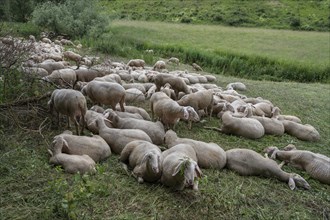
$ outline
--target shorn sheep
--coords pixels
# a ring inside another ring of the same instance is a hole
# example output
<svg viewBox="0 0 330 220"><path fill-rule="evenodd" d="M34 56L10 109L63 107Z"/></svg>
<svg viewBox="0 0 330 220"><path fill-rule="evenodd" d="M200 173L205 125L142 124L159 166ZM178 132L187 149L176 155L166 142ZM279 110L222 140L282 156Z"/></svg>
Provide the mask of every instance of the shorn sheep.
<svg viewBox="0 0 330 220"><path fill-rule="evenodd" d="M97 135L93 135L92 137L84 136L80 136L72 135L72 131L66 131L61 134L54 137L55 141L58 137L62 137L66 142L62 149L62 153L65 153L75 155L83 155L85 154L89 156L96 162L98 162L106 159L111 155L111 151L109 146L101 136Z"/></svg>
<svg viewBox="0 0 330 220"><path fill-rule="evenodd" d="M196 154L193 148L186 144L180 144L166 150L162 154L163 159L162 160L162 166L163 170L161 178L161 182L165 185L173 188L176 190L182 190L187 187L191 187L194 190L198 190L198 178L201 178L202 172L199 167L197 163L197 159Z"/></svg>
<svg viewBox="0 0 330 220"><path fill-rule="evenodd" d="M284 150L280 150L276 147L266 147L265 152L273 159L278 159L282 161L281 166L285 163L297 168L305 171L313 178L318 180L323 183L330 185L330 158L324 155L311 152L312 151L301 150L297 150L295 146L288 145Z"/></svg>
<svg viewBox="0 0 330 220"><path fill-rule="evenodd" d="M55 111L57 115L58 127L59 125L59 115L60 113L66 115L67 117L68 128L70 128L70 118L74 123L76 128L76 132L79 136L83 132L85 125L85 119L84 119L87 109L87 103L85 98L81 92L75 90L69 89L57 89L55 90L54 90L49 101L48 100L48 104L50 108L50 112L52 113ZM80 132L78 128L78 126L79 128L79 122L83 123L82 124Z"/></svg>
<svg viewBox="0 0 330 220"><path fill-rule="evenodd" d="M116 83L105 82L99 81L95 81L93 80L86 85L82 88L82 92L83 94L88 96L94 103L99 105L100 104L109 105L111 106L113 110L115 110L118 103L120 104L121 111L125 111L124 102L125 104L125 97L126 93L125 90L120 84Z"/></svg>
<svg viewBox="0 0 330 220"><path fill-rule="evenodd" d="M188 106L181 106L176 102L166 95L165 93L161 92L156 92L151 96L150 101L151 111L152 115L152 119L154 119L154 115L156 115L164 125L166 129L170 129L170 128L174 129L179 120L182 119L188 120L191 119L195 121L199 121L199 117L197 113L192 107ZM191 126L188 127L191 128Z"/></svg>
<svg viewBox="0 0 330 220"><path fill-rule="evenodd" d="M175 132L171 130L170 130L166 132L164 139L166 145L170 148L176 145L181 144L187 144L192 147L193 147L196 153L197 160L198 164L201 168L211 168L220 170L223 169L226 164L226 154L224 150L218 145L214 143L208 143L191 139L187 138L179 138Z"/></svg>
<svg viewBox="0 0 330 220"><path fill-rule="evenodd" d="M127 170L127 165L133 169L132 173L139 183L143 183L144 181L149 182L154 182L160 179L161 175L161 159L162 153L158 146L146 141L136 140L138 141L133 141L127 144L122 151L120 156L120 160L124 165L125 170Z"/></svg>
<svg viewBox="0 0 330 220"><path fill-rule="evenodd" d="M56 137L52 144L54 146L50 147L54 150L53 151L49 150L48 151L51 156L49 160L49 163L55 165L60 165L64 168L65 172L71 173L75 173L79 172L80 174L89 173L95 173L96 171L95 166L95 162L90 156L83 154L85 155L71 155L63 153L62 152L62 148L68 146L67 142L65 141L63 137L59 136L57 137Z"/></svg>
<svg viewBox="0 0 330 220"><path fill-rule="evenodd" d="M226 152L227 158L227 162L226 166L227 168L236 172L244 176L256 176L273 177L283 182L287 182L291 190L295 189L297 187L301 187L305 189L310 189L310 185L308 184L306 180L299 175L294 173L288 173L282 170L281 169L276 162L268 158L266 158L254 151L249 149L232 149L227 151Z"/></svg>

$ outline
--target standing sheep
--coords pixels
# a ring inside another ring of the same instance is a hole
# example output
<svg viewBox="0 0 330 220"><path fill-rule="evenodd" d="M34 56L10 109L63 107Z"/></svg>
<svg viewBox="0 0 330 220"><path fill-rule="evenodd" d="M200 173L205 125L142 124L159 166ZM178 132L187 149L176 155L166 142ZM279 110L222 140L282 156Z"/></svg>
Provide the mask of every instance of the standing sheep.
<svg viewBox="0 0 330 220"><path fill-rule="evenodd" d="M139 183L143 183L144 181L149 182L154 182L160 179L162 170L161 165L161 159L162 153L158 146L146 141L136 140L138 141L133 141L127 144L122 151L120 156L120 160L124 165L126 170L128 165L133 169L132 173Z"/></svg>
<svg viewBox="0 0 330 220"><path fill-rule="evenodd" d="M141 59L134 59L130 60L127 64L127 66L132 67L136 67L140 68L138 67L144 68L145 64L145 61Z"/></svg>
<svg viewBox="0 0 330 220"><path fill-rule="evenodd" d="M58 89L54 90L48 103L48 104L50 108L50 112L53 113L53 111L55 111L57 115L58 125L59 127L59 113L63 114L67 116L68 128L70 127L70 119L75 122L76 132L78 135L83 132L85 124L85 119L84 119L87 109L87 103L85 98L81 92L75 90L69 89ZM82 124L81 130L79 133L79 122L83 123Z"/></svg>
<svg viewBox="0 0 330 220"><path fill-rule="evenodd" d="M158 71L166 68L166 63L164 61L160 60L156 62L153 67L152 70L157 70Z"/></svg>
<svg viewBox="0 0 330 220"><path fill-rule="evenodd" d="M104 82L98 81L94 81L89 82L87 85L82 88L82 92L83 94L88 96L95 104L100 104L109 105L111 106L113 110L115 110L118 103L120 104L121 111L125 111L124 103L125 101L125 94L126 96L125 90L122 86L117 83Z"/></svg>

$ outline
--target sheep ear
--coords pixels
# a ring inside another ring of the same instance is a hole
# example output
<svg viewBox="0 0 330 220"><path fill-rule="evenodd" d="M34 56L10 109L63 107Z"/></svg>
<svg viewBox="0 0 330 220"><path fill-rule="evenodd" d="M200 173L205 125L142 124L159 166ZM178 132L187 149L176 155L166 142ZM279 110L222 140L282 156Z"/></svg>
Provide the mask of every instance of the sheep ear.
<svg viewBox="0 0 330 220"><path fill-rule="evenodd" d="M288 184L291 190L294 190L296 187L295 183L292 177L290 177L289 180Z"/></svg>
<svg viewBox="0 0 330 220"><path fill-rule="evenodd" d="M203 174L198 165L196 163L195 168L195 170L197 174L198 177L201 178Z"/></svg>
<svg viewBox="0 0 330 220"><path fill-rule="evenodd" d="M150 156L150 153L146 153L143 158L142 161L142 163L146 162L149 157L150 159L151 154Z"/></svg>
<svg viewBox="0 0 330 220"><path fill-rule="evenodd" d="M176 176L181 170L182 165L184 165L184 161L183 160L181 161L180 162L176 167L174 170L174 174L173 172L172 176Z"/></svg>
<svg viewBox="0 0 330 220"><path fill-rule="evenodd" d="M104 115L105 118L108 118L110 114L109 112L106 112Z"/></svg>
<svg viewBox="0 0 330 220"><path fill-rule="evenodd" d="M53 154L51 150L49 148L48 150L48 154L49 152L50 156L53 156Z"/></svg>
<svg viewBox="0 0 330 220"><path fill-rule="evenodd" d="M183 107L184 113L184 119L187 120L188 120L189 117L189 113L187 109L189 109L187 107Z"/></svg>

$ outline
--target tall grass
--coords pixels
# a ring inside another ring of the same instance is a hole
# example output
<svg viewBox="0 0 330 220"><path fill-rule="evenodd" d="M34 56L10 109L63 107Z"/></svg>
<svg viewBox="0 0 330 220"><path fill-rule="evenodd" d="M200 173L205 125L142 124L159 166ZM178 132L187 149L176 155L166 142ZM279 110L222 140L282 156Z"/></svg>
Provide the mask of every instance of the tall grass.
<svg viewBox="0 0 330 220"><path fill-rule="evenodd" d="M155 22L121 21L115 21L112 25L110 31L98 40L92 39L85 39L85 43L107 53L128 57L134 57L147 58L147 62L155 62L145 52L146 49L153 49L156 55L164 58L174 56L178 57L182 62L189 63L195 62L199 64L206 70L213 73L237 76L251 79L281 81L288 80L302 82L329 82L330 70L330 53L328 49L330 45L328 33L282 31L242 28L233 28L217 26L172 24Z"/></svg>

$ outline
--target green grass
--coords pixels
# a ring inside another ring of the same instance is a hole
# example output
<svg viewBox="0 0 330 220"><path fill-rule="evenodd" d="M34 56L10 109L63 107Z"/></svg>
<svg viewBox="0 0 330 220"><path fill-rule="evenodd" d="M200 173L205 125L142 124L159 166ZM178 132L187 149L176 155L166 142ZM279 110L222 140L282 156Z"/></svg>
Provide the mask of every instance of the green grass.
<svg viewBox="0 0 330 220"><path fill-rule="evenodd" d="M96 174L92 176L86 175L82 176L65 174L61 169L50 166L48 160L47 148L55 135L61 133L64 127L57 129L51 126L49 118L44 123L45 127L38 133L39 125L49 116L46 112L42 111L32 117L28 110L32 111L46 107L47 100L43 100L36 106L30 105L23 107L4 110L0 110L1 117L0 144L0 219L220 219L328 219L330 214L330 187L310 178L306 173L286 166L285 171L299 173L309 182L312 188L310 191L300 190L291 191L287 184L276 180L258 177L243 177L225 169L221 171L203 169L204 175L200 182L199 191L185 190L181 192L174 192L158 183L154 184L138 184L134 178L127 175L118 162L118 156L114 155L98 165ZM192 131L187 129L187 124L183 122L178 123L177 132L180 137L188 137L198 140L217 143L226 150L239 147L252 149L261 153L264 147L274 145L281 147L285 146L289 143L293 143L300 148L324 154L330 156L330 128L328 112L330 108L330 84L257 81L217 75L217 85L225 87L228 82L240 81L246 84L248 89L244 94L250 97L260 96L271 101L282 109L283 114L292 114L301 118L304 123L312 124L321 133L321 141L316 143L304 142L288 135L279 137L265 136L258 140L250 140L239 137L226 135L203 129L203 126L219 126L219 120L215 118L203 124L194 124ZM11 118L14 114L17 110L20 125L24 130L18 128ZM148 102L139 104L150 112ZM189 68L189 66L179 66L179 70ZM89 135L89 131L84 134Z"/></svg>
<svg viewBox="0 0 330 220"><path fill-rule="evenodd" d="M318 0L308 1L300 0L296 1L292 0L223 0L219 1L215 0L188 0L166 1L162 0L118 1L110 1L104 0L100 2L105 6L105 10L113 17L121 19L155 21L162 21L178 23L209 24L218 24L230 26L256 27L282 29L329 31L330 24L329 21L329 1L325 0Z"/></svg>

